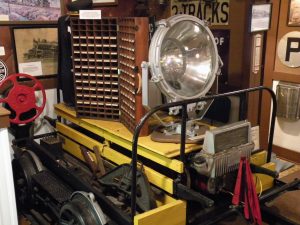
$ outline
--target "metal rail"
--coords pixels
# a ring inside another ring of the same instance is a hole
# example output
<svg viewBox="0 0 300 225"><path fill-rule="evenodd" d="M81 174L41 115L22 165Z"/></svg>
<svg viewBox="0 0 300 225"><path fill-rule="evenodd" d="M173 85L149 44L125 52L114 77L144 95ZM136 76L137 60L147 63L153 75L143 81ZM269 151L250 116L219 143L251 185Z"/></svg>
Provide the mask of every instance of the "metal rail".
<svg viewBox="0 0 300 225"><path fill-rule="evenodd" d="M277 108L276 96L272 89L262 86L258 86L260 87L255 87L236 91L220 94L191 99L175 102L164 104L156 107L146 113L137 125L134 132L132 144L132 174L131 197L131 214L132 224L134 224L134 217L136 213L136 196L137 192L136 187L137 161L137 152L138 140L140 132L146 121L155 113L160 110L167 109L171 107L180 106L182 107L182 118L180 152L180 159L184 164L186 160L185 157L186 131L187 113L187 105L190 104L209 100L214 99L235 95L240 95L252 92L265 90L271 95L273 105L272 110L270 129L269 132L267 161L269 162L271 158L272 149L274 133L276 112Z"/></svg>

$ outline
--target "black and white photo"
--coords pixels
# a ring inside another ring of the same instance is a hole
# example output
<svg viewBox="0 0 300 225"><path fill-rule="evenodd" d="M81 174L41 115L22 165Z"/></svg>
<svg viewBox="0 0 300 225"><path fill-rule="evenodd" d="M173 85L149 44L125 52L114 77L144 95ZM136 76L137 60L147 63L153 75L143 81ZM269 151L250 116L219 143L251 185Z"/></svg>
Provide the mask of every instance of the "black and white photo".
<svg viewBox="0 0 300 225"><path fill-rule="evenodd" d="M30 21L57 21L61 14L61 0L0 0L0 18L8 18L8 21L23 21L21 22Z"/></svg>
<svg viewBox="0 0 300 225"><path fill-rule="evenodd" d="M251 17L250 32L255 32L268 30L270 27L271 11L272 5L268 3L269 4L256 4L252 5L251 13Z"/></svg>
<svg viewBox="0 0 300 225"><path fill-rule="evenodd" d="M15 53L16 59L17 71L23 73L27 73L36 76L42 76L53 75L57 74L58 41L57 36L57 27L14 27L12 31L14 39Z"/></svg>

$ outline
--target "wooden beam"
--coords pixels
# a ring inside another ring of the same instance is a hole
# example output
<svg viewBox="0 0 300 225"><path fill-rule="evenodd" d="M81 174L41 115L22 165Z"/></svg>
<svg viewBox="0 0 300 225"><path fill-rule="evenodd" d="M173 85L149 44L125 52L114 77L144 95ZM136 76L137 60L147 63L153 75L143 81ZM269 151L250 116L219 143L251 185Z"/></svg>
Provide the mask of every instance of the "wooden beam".
<svg viewBox="0 0 300 225"><path fill-rule="evenodd" d="M292 162L299 163L300 163L300 152L298 152L283 148L282 147L273 145L273 152L280 158L285 159Z"/></svg>
<svg viewBox="0 0 300 225"><path fill-rule="evenodd" d="M9 119L10 111L9 111L6 109L2 107L0 107L0 128L5 128L9 127L10 123L9 124Z"/></svg>

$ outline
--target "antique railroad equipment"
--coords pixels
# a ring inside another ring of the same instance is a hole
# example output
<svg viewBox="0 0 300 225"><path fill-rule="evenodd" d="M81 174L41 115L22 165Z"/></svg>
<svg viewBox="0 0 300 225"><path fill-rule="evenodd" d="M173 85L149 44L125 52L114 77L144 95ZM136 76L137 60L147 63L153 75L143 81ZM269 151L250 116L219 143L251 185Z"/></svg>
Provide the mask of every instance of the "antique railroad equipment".
<svg viewBox="0 0 300 225"><path fill-rule="evenodd" d="M159 53L153 52L149 55L156 55L157 64L150 64L153 79L171 101L153 108L143 116L140 94L140 64L147 55L138 49L148 39L139 35L149 35L147 30L139 30L148 23L143 18L102 18L102 20L81 20L76 16L71 16L71 21L76 99L76 112L63 104L55 105L55 112L62 120L56 122L56 132L35 137L28 139L27 150L16 148L15 175L19 198L23 204L28 201L43 213L50 209L51 218L61 224L98 224L144 225L151 224L178 225L215 224L228 216L239 212L242 206L231 207L232 188L222 183L235 183L238 161L241 156L251 160L253 171L260 181L255 186L261 193L260 199L262 204L270 198L288 188L292 188L299 184L299 180L289 184L274 187L277 175L274 171L274 164L269 164L272 148L276 110L275 95L271 89L264 87L256 87L223 94L204 96L212 86L221 63L218 57L213 37L204 23L191 16L176 16L162 24L168 30L162 29L158 31L167 35L161 41L161 46L153 45ZM192 126L189 120L189 114L195 110L205 112L211 101L232 95L245 95L255 91L267 91L271 96L273 103L269 142L267 152L260 152L252 156L253 145L250 135L250 124L245 121L206 132L205 142L185 143L194 131L185 129ZM140 136L150 117L163 110L176 114L181 113L181 124L175 127L179 136L179 144L154 142L149 135ZM148 73L143 73L144 81L148 84ZM237 138L233 141L228 140L232 135ZM176 29L168 25L179 25Z"/></svg>
<svg viewBox="0 0 300 225"><path fill-rule="evenodd" d="M17 173L16 177L18 186L20 199L31 199L33 206L46 210L50 206L55 215L52 215L55 220L59 219L64 222L76 221L80 224L86 224L91 216L92 223L102 225L97 207L99 205L107 216L108 224L136 224L143 225L148 223L173 225L178 224L213 224L239 211L239 207L231 209L227 208L231 205L231 195L218 190L214 195L210 195L194 186L194 182L199 176L194 174L190 159L192 155L200 153L203 145L197 144L185 144L185 135L182 131L182 144L162 143L153 142L149 136L139 138L139 132L148 118L158 110L183 104L183 108L192 102L227 96L233 94L243 94L248 91L267 89L275 100L275 94L269 89L259 87L230 93L167 104L156 108L145 115L137 127L133 136L122 123L112 121L78 118L75 111L61 104L55 106L56 114L62 117L66 123L56 122L57 133L42 135L29 140L27 148L35 154L26 153L23 149L15 161ZM270 170L273 166L263 167L270 155L272 145L269 145L267 158L262 152L254 155L250 159L258 166L254 166L255 176L259 176L262 182L263 193L260 198L263 203L284 190L295 187L299 184L299 180L289 184L273 187L276 174ZM107 173L103 176L95 173L89 169L89 163L93 161L98 165L99 160L103 160ZM85 192L76 197L84 198L86 207L79 206L71 193L79 191ZM275 114L273 113L271 128L270 141L272 141L274 128ZM82 151L83 147L87 149L91 161L87 160ZM74 209L78 207L82 209L78 215ZM210 217L215 212L219 212L217 217ZM210 173L211 177L220 173ZM267 176L268 184L262 176ZM227 174L235 171L230 169ZM25 182L24 177L30 178ZM36 158L40 159L41 165ZM248 141L247 137L242 139ZM124 168L122 172L119 168ZM244 127L249 128L242 123ZM94 197L89 193L93 193Z"/></svg>

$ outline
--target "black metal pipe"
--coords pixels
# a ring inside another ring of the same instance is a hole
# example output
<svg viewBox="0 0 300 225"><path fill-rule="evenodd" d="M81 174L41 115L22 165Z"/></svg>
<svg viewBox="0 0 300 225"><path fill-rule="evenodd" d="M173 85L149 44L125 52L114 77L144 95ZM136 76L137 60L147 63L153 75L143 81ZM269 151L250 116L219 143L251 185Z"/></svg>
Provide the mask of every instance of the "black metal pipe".
<svg viewBox="0 0 300 225"><path fill-rule="evenodd" d="M233 214L238 214L238 209L234 208L230 208L232 209L229 209L222 213L220 213L215 216L208 221L204 222L205 223L200 223L200 225L213 225L222 220L229 217L230 216L235 215Z"/></svg>
<svg viewBox="0 0 300 225"><path fill-rule="evenodd" d="M52 132L50 133L46 133L38 135L33 136L29 138L30 137L21 138L17 139L13 139L12 142L13 145L17 145L19 143L24 141L28 141L30 139L37 139L50 136L55 135L58 133L56 132Z"/></svg>
<svg viewBox="0 0 300 225"><path fill-rule="evenodd" d="M187 104L183 104L185 105L182 105L182 117L181 128L181 132L180 149L180 160L184 163L186 162L185 157L185 151L186 135L186 130L187 114Z"/></svg>
<svg viewBox="0 0 300 225"><path fill-rule="evenodd" d="M134 222L134 218L136 211L136 184L137 162L137 153L138 139L141 129L144 125L147 120L155 113L160 110L178 106L182 106L194 103L205 101L212 99L216 99L229 96L236 95L241 95L245 93L265 90L270 93L272 100L273 105L272 112L270 128L269 132L268 147L267 152L268 150L267 161L269 162L271 158L272 149L274 133L275 124L275 120L277 107L276 96L272 89L264 86L261 86L225 93L214 95L206 96L198 98L183 100L184 101L173 102L161 105L154 108L149 111L145 114L137 125L134 132L132 144L132 175L131 198L131 213L132 225ZM181 139L185 141L185 137Z"/></svg>
<svg viewBox="0 0 300 225"><path fill-rule="evenodd" d="M280 187L274 189L270 191L265 194L262 195L259 199L260 203L261 202L268 200L268 198L274 197L278 194L291 188L293 188L300 184L300 179L296 179L290 183L288 183Z"/></svg>
<svg viewBox="0 0 300 225"><path fill-rule="evenodd" d="M264 217L264 222L267 222L269 224L274 224L272 223L283 225L299 225L299 224L295 222L288 219L288 218L281 215L277 212L272 210L264 205L263 204L260 208L263 213Z"/></svg>
<svg viewBox="0 0 300 225"><path fill-rule="evenodd" d="M277 105L276 96L272 89L268 88L267 90L268 90L271 96L273 105L272 106L272 112L270 126L269 136L268 145L268 149L267 162L270 162L271 158L272 149L273 145L273 141L275 126L275 122L277 109Z"/></svg>

